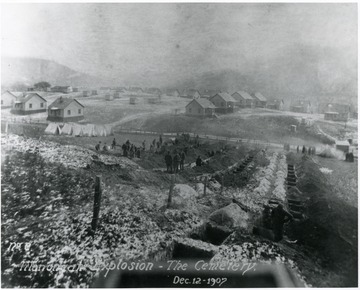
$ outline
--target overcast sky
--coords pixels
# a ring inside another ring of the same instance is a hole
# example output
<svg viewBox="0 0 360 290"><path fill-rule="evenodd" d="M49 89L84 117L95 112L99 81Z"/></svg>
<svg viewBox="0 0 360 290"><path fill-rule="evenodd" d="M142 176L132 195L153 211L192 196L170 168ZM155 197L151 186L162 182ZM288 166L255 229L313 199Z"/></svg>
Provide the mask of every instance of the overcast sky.
<svg viewBox="0 0 360 290"><path fill-rule="evenodd" d="M349 66L357 66L357 4L173 4L46 4L2 4L2 37L1 47L3 56L22 56L49 59L83 72L103 76L121 78L131 75L135 75L142 79L151 78L165 79L169 74L181 77L213 70L230 69L242 70L243 66L254 61L266 63L267 59L280 55L290 47L301 45L328 48L343 56L343 61Z"/></svg>

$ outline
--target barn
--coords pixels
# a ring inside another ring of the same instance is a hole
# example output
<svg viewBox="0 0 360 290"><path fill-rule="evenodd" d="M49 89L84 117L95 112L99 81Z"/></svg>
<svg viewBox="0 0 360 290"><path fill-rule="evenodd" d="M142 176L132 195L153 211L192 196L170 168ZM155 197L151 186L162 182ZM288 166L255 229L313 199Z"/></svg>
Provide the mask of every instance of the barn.
<svg viewBox="0 0 360 290"><path fill-rule="evenodd" d="M59 97L59 98L55 100L52 104L49 105L48 110L48 116L47 120L51 121L62 122L78 121L84 119L84 109L85 107L75 99L74 99Z"/></svg>
<svg viewBox="0 0 360 290"><path fill-rule="evenodd" d="M224 92L225 93L218 93L213 96L209 99L210 102L214 104L216 108L215 111L218 113L232 113L236 104L236 100L230 95L229 94Z"/></svg>
<svg viewBox="0 0 360 290"><path fill-rule="evenodd" d="M33 114L35 113L46 112L47 106L47 101L37 93L27 93L23 96L17 97L16 101L14 101L11 111L12 113L22 115Z"/></svg>
<svg viewBox="0 0 360 290"><path fill-rule="evenodd" d="M240 107L245 108L245 107L252 108L254 105L254 100L247 92L243 91L238 91L234 93L231 96L237 101L237 105Z"/></svg>
<svg viewBox="0 0 360 290"><path fill-rule="evenodd" d="M214 116L215 114L215 110L216 108L213 103L212 103L207 99L203 98L199 98L197 99L193 99L186 107L186 114L192 116L203 116L201 117L210 116Z"/></svg>

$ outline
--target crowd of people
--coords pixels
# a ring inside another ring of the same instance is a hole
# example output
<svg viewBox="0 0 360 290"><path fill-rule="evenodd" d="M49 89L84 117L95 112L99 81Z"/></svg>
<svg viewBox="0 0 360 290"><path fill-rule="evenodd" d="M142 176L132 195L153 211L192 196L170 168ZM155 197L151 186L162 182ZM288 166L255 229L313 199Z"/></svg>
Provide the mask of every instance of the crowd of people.
<svg viewBox="0 0 360 290"><path fill-rule="evenodd" d="M185 151L183 149L179 154L176 149L174 152L173 157L170 153L170 151L169 150L165 156L165 162L167 170L167 172L172 173L176 173L180 171L178 170L184 170L184 166L186 155Z"/></svg>
<svg viewBox="0 0 360 290"><path fill-rule="evenodd" d="M315 155L316 153L316 147L312 146L309 146L307 149L304 144L301 150L299 144L297 147L297 153L300 153L300 150L302 154Z"/></svg>
<svg viewBox="0 0 360 290"><path fill-rule="evenodd" d="M150 153L165 155L164 158L167 172L172 173L176 173L180 171L184 170L185 159L188 154L189 147L200 148L200 139L197 135L191 142L190 139L190 135L186 134L182 134L181 137L179 134L176 138L172 138L164 142L162 135L154 139L148 146L146 140L142 142L141 146L137 146L128 140L121 145L117 143L115 137L109 147L106 142L102 143L100 140L95 146L96 151L108 152L111 151L116 150L116 147L120 147L122 150L122 156L130 158L141 158L142 154L146 151ZM201 166L205 163L200 156L198 156L195 162L197 166ZM170 145L174 145L177 147L182 147L181 149L179 148L173 149L172 155L168 149ZM207 154L209 158L215 155L214 151L208 151ZM180 144L184 146L176 146ZM193 143L189 145L189 142ZM217 151L216 153L222 153Z"/></svg>

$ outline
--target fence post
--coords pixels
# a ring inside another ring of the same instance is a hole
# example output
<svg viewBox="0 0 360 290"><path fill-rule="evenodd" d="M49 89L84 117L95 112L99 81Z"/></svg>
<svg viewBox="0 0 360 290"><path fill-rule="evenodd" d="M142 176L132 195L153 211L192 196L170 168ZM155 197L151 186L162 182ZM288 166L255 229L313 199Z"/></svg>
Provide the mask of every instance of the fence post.
<svg viewBox="0 0 360 290"><path fill-rule="evenodd" d="M206 196L206 188L208 181L208 176L206 176L204 182L204 196Z"/></svg>
<svg viewBox="0 0 360 290"><path fill-rule="evenodd" d="M171 177L171 183L169 191L167 206L168 209L171 205L172 199L172 195L175 182L175 177L173 174Z"/></svg>
<svg viewBox="0 0 360 290"><path fill-rule="evenodd" d="M101 184L101 176L96 176L95 183L95 192L94 199L93 216L91 225L92 229L93 232L95 233L97 226L99 216L101 201L101 195L102 191Z"/></svg>
<svg viewBox="0 0 360 290"><path fill-rule="evenodd" d="M221 193L223 193L224 183L224 174L222 174L221 177Z"/></svg>

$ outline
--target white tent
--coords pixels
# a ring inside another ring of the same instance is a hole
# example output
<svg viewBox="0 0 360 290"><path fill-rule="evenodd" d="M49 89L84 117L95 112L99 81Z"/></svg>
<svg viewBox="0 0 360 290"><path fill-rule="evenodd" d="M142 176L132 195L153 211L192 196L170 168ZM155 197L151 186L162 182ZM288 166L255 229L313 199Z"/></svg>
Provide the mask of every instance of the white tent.
<svg viewBox="0 0 360 290"><path fill-rule="evenodd" d="M95 129L95 126L92 124L87 124L87 125L83 127L83 136L94 137L92 136L97 136Z"/></svg>
<svg viewBox="0 0 360 290"><path fill-rule="evenodd" d="M61 129L57 123L49 123L49 124L45 130L45 134L57 135L61 134Z"/></svg>
<svg viewBox="0 0 360 290"><path fill-rule="evenodd" d="M113 135L112 128L112 126L110 125L106 125L104 126L106 131L106 136L110 136Z"/></svg>
<svg viewBox="0 0 360 290"><path fill-rule="evenodd" d="M66 123L63 127L61 131L61 135L72 135L73 131L73 127L72 124L70 124Z"/></svg>
<svg viewBox="0 0 360 290"><path fill-rule="evenodd" d="M81 125L75 124L72 126L73 130L72 135L75 136L83 136L83 127Z"/></svg>
<svg viewBox="0 0 360 290"><path fill-rule="evenodd" d="M100 137L107 136L106 130L104 126L102 125L96 125L95 127L95 131L97 135L98 136L102 136Z"/></svg>

